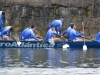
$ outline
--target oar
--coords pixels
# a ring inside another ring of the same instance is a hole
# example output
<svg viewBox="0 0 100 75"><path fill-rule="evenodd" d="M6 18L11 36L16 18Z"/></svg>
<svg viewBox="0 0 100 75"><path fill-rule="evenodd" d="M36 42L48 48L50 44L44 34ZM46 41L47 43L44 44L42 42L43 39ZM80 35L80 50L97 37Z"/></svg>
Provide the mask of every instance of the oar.
<svg viewBox="0 0 100 75"><path fill-rule="evenodd" d="M38 35L40 38L40 35L38 31L36 29L35 31Z"/></svg>
<svg viewBox="0 0 100 75"><path fill-rule="evenodd" d="M54 40L52 39L54 38L52 38L48 40L49 43L54 46L55 44Z"/></svg>
<svg viewBox="0 0 100 75"><path fill-rule="evenodd" d="M91 41L91 39L85 36L86 37L81 37L84 38Z"/></svg>
<svg viewBox="0 0 100 75"><path fill-rule="evenodd" d="M84 33L83 34L84 38L83 36L84 40L83 50L87 50L87 47L85 43L85 37L84 32L85 34L84 29L84 25L82 21L83 31Z"/></svg>
<svg viewBox="0 0 100 75"><path fill-rule="evenodd" d="M37 30L34 31L38 34L38 37L36 38L42 39L42 38Z"/></svg>
<svg viewBox="0 0 100 75"><path fill-rule="evenodd" d="M70 47L68 44L65 44L61 47L64 49L66 49Z"/></svg>
<svg viewBox="0 0 100 75"><path fill-rule="evenodd" d="M92 35L91 34L90 27L88 27L89 35L92 41Z"/></svg>
<svg viewBox="0 0 100 75"><path fill-rule="evenodd" d="M62 48L64 49L68 49L66 48L71 47L67 44L65 44L66 42L65 43L66 39L65 41L63 37L63 44ZM68 39L68 38L67 37L67 39Z"/></svg>
<svg viewBox="0 0 100 75"><path fill-rule="evenodd" d="M12 39L17 42L17 45L20 46L21 42L16 40L13 35L11 35Z"/></svg>
<svg viewBox="0 0 100 75"><path fill-rule="evenodd" d="M17 41L12 34L11 37L14 41Z"/></svg>

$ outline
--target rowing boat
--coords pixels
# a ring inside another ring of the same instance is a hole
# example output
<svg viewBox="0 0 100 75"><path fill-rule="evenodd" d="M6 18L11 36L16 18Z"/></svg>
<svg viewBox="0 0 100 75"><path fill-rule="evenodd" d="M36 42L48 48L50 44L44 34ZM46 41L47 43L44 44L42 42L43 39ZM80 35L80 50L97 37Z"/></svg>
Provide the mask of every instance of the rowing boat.
<svg viewBox="0 0 100 75"><path fill-rule="evenodd" d="M18 42L14 41L0 41L0 48L63 48L61 47L65 44L67 44L71 47L69 48L82 48L84 44L84 42L73 42L69 41L65 42L55 42L55 45L53 45L48 42L40 42L26 41L22 41ZM85 44L88 48L100 48L100 42L94 41L86 41Z"/></svg>

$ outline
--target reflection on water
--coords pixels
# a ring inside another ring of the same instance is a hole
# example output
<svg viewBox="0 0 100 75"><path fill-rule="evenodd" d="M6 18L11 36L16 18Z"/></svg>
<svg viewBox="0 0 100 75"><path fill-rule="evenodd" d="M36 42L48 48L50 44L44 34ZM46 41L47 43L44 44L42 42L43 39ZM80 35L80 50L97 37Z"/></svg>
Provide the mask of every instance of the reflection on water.
<svg viewBox="0 0 100 75"><path fill-rule="evenodd" d="M21 65L25 65L24 64L27 65L32 65L34 62L33 63L34 59L34 50L33 49L29 49L25 48L27 49L21 49L21 62L24 63Z"/></svg>
<svg viewBox="0 0 100 75"><path fill-rule="evenodd" d="M4 67L8 66L10 59L9 51L5 49L1 49L0 52L0 67Z"/></svg>
<svg viewBox="0 0 100 75"><path fill-rule="evenodd" d="M43 49L39 48L36 49L32 48L22 48L16 49L18 48L13 49L7 48L5 49L0 49L0 65L1 69L3 66L3 68L10 67L23 67L28 68L26 67L30 68L28 67L35 68L66 68L71 67L78 68L76 67L80 68L78 67L82 68L86 67L87 68L96 68L100 67L100 49L89 49L86 51L81 50L83 49L72 49L64 50L64 51L60 48L56 49L52 48Z"/></svg>
<svg viewBox="0 0 100 75"><path fill-rule="evenodd" d="M47 49L46 53L47 51L47 57L48 67L61 67L61 63L60 60L62 60L62 50L60 49Z"/></svg>

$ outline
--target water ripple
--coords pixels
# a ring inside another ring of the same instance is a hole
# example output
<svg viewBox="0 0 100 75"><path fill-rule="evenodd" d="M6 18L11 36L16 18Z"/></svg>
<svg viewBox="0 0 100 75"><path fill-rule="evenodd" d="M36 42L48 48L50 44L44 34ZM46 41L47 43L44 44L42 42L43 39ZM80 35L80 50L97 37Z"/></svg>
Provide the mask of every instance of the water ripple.
<svg viewBox="0 0 100 75"><path fill-rule="evenodd" d="M0 71L0 75L41 75L39 74L44 75L100 75L100 68L62 68L64 69L60 68L1 68Z"/></svg>

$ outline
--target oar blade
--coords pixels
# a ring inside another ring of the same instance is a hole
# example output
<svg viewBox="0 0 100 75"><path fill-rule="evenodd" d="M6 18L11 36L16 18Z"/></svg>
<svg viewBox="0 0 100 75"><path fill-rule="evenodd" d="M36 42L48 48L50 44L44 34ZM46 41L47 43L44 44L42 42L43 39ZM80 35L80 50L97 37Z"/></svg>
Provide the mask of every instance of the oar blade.
<svg viewBox="0 0 100 75"><path fill-rule="evenodd" d="M53 39L49 39L48 41L51 45L55 45L55 43Z"/></svg>
<svg viewBox="0 0 100 75"><path fill-rule="evenodd" d="M83 50L87 50L87 46L85 45L83 45Z"/></svg>
<svg viewBox="0 0 100 75"><path fill-rule="evenodd" d="M65 44L61 47L63 47L63 49L71 47L67 44Z"/></svg>

